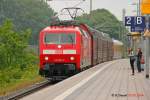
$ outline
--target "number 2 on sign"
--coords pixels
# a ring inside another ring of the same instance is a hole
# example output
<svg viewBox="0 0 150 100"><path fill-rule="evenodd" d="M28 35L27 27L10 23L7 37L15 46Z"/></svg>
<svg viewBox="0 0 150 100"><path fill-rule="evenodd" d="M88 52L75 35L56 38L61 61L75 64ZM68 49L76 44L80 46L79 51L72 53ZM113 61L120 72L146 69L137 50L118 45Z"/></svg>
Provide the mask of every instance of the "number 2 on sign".
<svg viewBox="0 0 150 100"><path fill-rule="evenodd" d="M127 24L130 25L131 23L132 18L131 17L127 17Z"/></svg>

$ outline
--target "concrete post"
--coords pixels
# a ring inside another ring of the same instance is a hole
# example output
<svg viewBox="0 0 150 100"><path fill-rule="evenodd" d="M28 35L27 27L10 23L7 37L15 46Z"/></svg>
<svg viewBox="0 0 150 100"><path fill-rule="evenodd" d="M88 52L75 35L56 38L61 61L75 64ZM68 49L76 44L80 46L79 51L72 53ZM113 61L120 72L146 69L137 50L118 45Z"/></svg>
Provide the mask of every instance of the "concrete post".
<svg viewBox="0 0 150 100"><path fill-rule="evenodd" d="M90 0L90 15L92 11L92 0Z"/></svg>
<svg viewBox="0 0 150 100"><path fill-rule="evenodd" d="M149 50L149 44L150 46L149 41L149 37L145 37L145 49L146 55L145 56L146 60L145 58L145 63L146 71L145 69L146 74L146 78L149 78L149 62L150 64L149 59L149 53L150 55ZM149 15L146 15L146 29L149 29Z"/></svg>
<svg viewBox="0 0 150 100"><path fill-rule="evenodd" d="M146 60L146 64L145 62L146 69L145 71L146 73L146 78L149 78L149 53L150 55L149 50L149 38L147 36L145 42L146 46L145 44L146 49L145 47L146 55L145 54L146 58L145 56Z"/></svg>

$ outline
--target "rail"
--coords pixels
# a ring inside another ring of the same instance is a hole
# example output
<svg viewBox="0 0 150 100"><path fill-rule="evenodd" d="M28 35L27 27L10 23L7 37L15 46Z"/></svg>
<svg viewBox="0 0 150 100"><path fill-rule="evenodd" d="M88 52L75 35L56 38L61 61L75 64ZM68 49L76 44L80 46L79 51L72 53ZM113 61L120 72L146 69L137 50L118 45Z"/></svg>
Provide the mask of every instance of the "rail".
<svg viewBox="0 0 150 100"><path fill-rule="evenodd" d="M0 96L0 100L18 100L18 99L30 94L37 91L50 85L50 81L45 80L45 81L40 82L35 84L28 87L14 92L4 96Z"/></svg>

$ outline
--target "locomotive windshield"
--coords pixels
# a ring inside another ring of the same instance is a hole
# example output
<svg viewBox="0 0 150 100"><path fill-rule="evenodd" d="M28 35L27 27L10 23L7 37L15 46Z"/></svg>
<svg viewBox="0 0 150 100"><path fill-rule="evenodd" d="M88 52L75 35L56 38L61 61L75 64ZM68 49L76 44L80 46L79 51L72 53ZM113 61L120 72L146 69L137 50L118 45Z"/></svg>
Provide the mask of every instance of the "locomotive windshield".
<svg viewBox="0 0 150 100"><path fill-rule="evenodd" d="M48 44L75 44L75 37L76 37L75 33L66 33L68 34L64 33L47 33L45 36L45 43Z"/></svg>

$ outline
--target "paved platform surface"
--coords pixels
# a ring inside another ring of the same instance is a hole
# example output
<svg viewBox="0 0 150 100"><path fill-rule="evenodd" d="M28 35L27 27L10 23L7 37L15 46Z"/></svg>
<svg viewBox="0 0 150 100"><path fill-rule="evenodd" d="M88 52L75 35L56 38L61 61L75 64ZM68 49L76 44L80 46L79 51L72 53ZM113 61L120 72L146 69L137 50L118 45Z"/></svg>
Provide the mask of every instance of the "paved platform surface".
<svg viewBox="0 0 150 100"><path fill-rule="evenodd" d="M150 100L150 79L146 79L145 76L145 72L139 73L135 69L135 75L133 76L131 75L131 71L128 59L124 59L122 60L117 60L108 62L101 64L100 64L81 73L63 81L53 86L44 89L37 92L26 97L22 98L22 100Z"/></svg>

